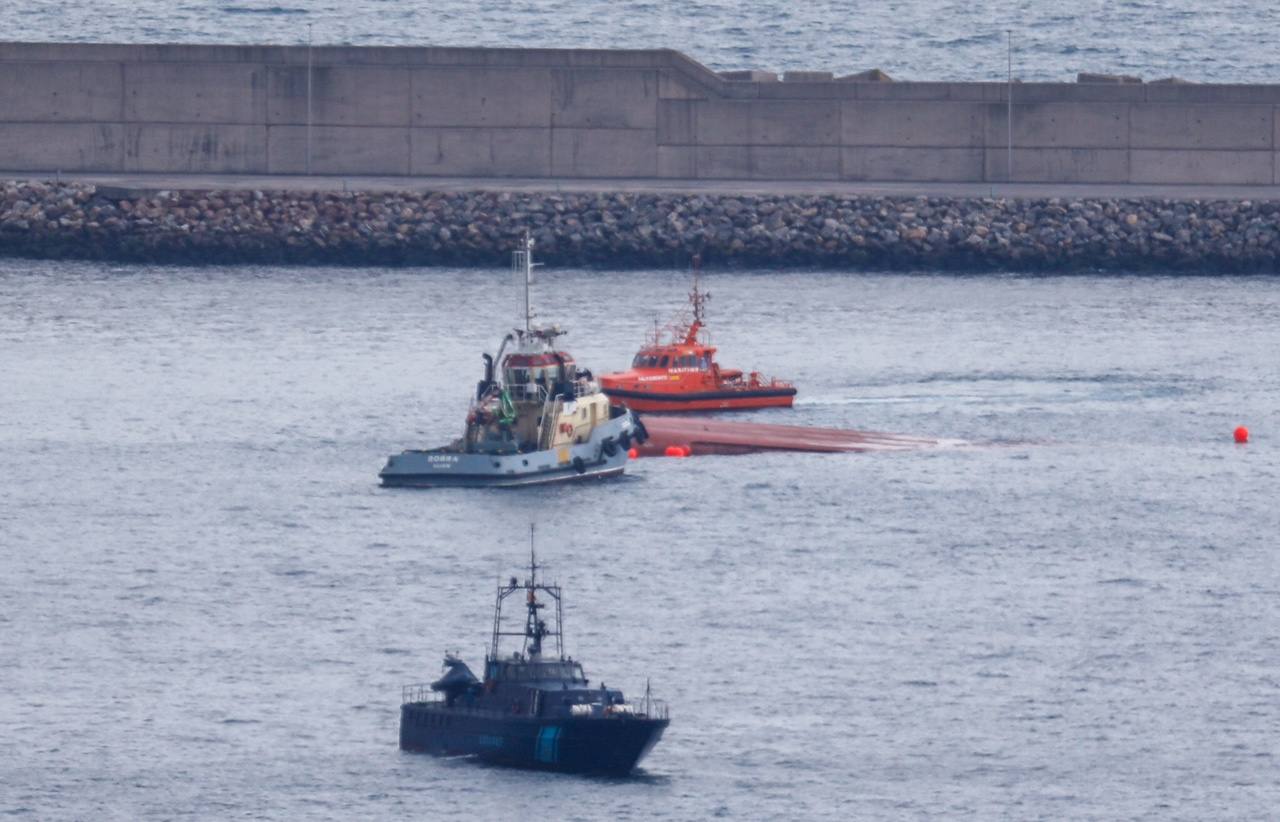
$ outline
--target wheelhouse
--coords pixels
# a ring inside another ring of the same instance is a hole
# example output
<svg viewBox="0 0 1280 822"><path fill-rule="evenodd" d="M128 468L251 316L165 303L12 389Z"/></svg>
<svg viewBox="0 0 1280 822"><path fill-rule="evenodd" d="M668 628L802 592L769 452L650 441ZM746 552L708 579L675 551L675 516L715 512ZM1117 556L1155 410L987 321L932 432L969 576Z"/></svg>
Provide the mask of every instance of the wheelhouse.
<svg viewBox="0 0 1280 822"><path fill-rule="evenodd" d="M515 682L528 683L549 682L568 683L585 686L587 681L581 664L570 659L556 660L533 660L521 658L501 659L491 659L487 660L485 680L492 682Z"/></svg>

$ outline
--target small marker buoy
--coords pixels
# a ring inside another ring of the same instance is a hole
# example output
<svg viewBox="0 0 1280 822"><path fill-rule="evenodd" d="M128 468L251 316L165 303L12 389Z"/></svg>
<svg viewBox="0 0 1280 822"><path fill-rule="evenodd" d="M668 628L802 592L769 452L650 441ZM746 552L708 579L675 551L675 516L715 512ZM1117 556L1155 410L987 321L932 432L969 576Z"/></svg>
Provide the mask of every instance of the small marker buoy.
<svg viewBox="0 0 1280 822"><path fill-rule="evenodd" d="M628 450L627 454L629 459L633 460L638 458L639 454L638 449L633 447Z"/></svg>
<svg viewBox="0 0 1280 822"><path fill-rule="evenodd" d="M665 448L664 455L668 457L684 457L685 454L683 446L671 445Z"/></svg>
<svg viewBox="0 0 1280 822"><path fill-rule="evenodd" d="M1249 430L1244 426L1239 426L1234 429L1233 435L1235 443L1242 444L1247 443L1249 439Z"/></svg>

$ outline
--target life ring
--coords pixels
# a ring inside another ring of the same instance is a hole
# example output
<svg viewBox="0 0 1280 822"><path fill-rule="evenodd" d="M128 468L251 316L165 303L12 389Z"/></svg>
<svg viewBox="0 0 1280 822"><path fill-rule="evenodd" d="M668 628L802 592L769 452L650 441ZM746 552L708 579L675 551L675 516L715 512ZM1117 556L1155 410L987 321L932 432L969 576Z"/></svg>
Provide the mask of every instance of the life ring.
<svg viewBox="0 0 1280 822"><path fill-rule="evenodd" d="M563 434L568 435L572 434L574 429L572 424L568 423L561 423L559 426L559 431Z"/></svg>

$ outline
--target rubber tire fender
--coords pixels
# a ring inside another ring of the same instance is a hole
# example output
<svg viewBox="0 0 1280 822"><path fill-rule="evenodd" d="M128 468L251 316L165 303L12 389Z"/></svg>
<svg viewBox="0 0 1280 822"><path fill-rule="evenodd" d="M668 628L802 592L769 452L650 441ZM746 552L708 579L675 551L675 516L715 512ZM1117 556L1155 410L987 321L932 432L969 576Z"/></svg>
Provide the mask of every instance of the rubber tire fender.
<svg viewBox="0 0 1280 822"><path fill-rule="evenodd" d="M585 473L586 467L585 461L579 456L575 456L572 461L572 464L577 473L581 474Z"/></svg>
<svg viewBox="0 0 1280 822"><path fill-rule="evenodd" d="M646 428L638 416L634 416L634 437L637 444L644 444L649 438Z"/></svg>
<svg viewBox="0 0 1280 822"><path fill-rule="evenodd" d="M613 438L606 438L603 442L601 448L602 454L608 457L612 457L616 455L618 451L618 445L614 442Z"/></svg>

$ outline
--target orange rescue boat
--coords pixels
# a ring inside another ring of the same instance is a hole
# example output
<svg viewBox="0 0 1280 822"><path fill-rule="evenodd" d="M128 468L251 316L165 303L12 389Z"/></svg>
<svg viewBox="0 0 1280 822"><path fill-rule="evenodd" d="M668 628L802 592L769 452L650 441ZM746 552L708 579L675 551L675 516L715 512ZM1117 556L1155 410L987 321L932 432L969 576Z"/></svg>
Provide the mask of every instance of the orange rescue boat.
<svg viewBox="0 0 1280 822"><path fill-rule="evenodd" d="M615 405L623 405L636 412L681 412L792 406L796 390L792 383L774 378L763 378L756 370L744 375L741 370L721 368L714 360L716 349L703 339L705 303L711 295L700 292L696 272L691 297L692 321L682 319L667 327L666 334L656 327L651 337L635 356L630 370L602 375L599 380L602 389Z"/></svg>

